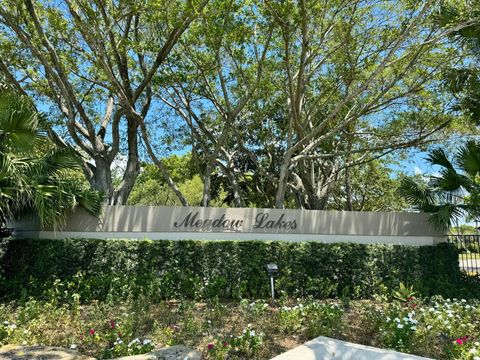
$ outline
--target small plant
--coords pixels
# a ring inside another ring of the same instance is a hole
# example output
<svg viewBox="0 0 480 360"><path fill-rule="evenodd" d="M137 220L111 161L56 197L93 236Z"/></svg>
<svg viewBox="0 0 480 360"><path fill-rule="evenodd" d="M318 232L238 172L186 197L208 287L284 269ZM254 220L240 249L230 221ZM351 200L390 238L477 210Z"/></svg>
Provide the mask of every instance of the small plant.
<svg viewBox="0 0 480 360"><path fill-rule="evenodd" d="M261 347L264 342L265 333L261 332L256 332L252 327L249 323L239 336L230 335L230 337L217 339L207 345L207 359L217 360L229 358L231 356L243 359L256 358Z"/></svg>
<svg viewBox="0 0 480 360"><path fill-rule="evenodd" d="M214 343L209 343L207 346L207 358L213 360L222 360L226 359L228 353L232 348L229 342L225 340L221 341L217 341Z"/></svg>
<svg viewBox="0 0 480 360"><path fill-rule="evenodd" d="M385 320L380 329L383 341L385 347L394 349L400 351L408 352L409 351L418 326L419 322L416 318L416 314L413 310L408 312L403 308L393 303L387 310Z"/></svg>
<svg viewBox="0 0 480 360"><path fill-rule="evenodd" d="M399 289L393 292L393 297L398 300L404 302L408 302L414 299L414 297L416 294L414 290L413 291L413 286L408 286L406 285L402 282L400 282L399 287Z"/></svg>

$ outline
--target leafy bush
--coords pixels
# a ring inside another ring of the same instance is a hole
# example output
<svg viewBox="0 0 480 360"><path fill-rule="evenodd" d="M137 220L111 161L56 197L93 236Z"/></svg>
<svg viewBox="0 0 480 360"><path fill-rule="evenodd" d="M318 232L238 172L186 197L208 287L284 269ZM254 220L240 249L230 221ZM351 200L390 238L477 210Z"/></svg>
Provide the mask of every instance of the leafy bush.
<svg viewBox="0 0 480 360"><path fill-rule="evenodd" d="M457 252L451 245L444 244L437 246L404 246L339 243L330 244L317 242L213 241L150 241L77 239L55 240L21 240L10 241L2 264L5 283L0 288L0 296L4 299L51 298L55 288L59 302L72 302L62 294L75 293L81 303L96 299L114 303L130 298L134 299L142 296L153 301L176 298L269 298L269 279L264 267L269 262L277 263L280 271L276 280L276 291L292 297L337 298L368 298L395 288L402 282L412 285L420 296L438 295L452 296L477 296L479 291L478 281L469 279L473 286L465 286L458 267Z"/></svg>

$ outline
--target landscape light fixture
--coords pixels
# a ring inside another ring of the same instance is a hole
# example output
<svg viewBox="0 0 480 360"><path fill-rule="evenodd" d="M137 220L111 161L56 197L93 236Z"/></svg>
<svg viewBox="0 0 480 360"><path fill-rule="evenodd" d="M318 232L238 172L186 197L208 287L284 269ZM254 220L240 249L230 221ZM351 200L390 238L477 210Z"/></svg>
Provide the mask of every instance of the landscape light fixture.
<svg viewBox="0 0 480 360"><path fill-rule="evenodd" d="M271 263L270 263L266 265L267 270L270 276L271 294L272 300L274 300L274 275L278 272L278 268L277 264Z"/></svg>

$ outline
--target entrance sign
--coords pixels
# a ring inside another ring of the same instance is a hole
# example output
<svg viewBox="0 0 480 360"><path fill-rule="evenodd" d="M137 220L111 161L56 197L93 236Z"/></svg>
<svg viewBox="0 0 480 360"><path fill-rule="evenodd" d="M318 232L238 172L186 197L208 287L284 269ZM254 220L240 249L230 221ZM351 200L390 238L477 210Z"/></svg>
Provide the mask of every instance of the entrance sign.
<svg viewBox="0 0 480 360"><path fill-rule="evenodd" d="M74 237L92 238L167 239L175 240L184 239L267 240L344 242L431 245L444 240L443 235L435 231L428 223L428 215L417 213L383 212L360 212L272 209L244 208L163 207L156 206L104 206L101 215L96 218L79 208L67 217L66 226L60 231L40 230L32 223L16 223L16 232L19 237L59 238Z"/></svg>
<svg viewBox="0 0 480 360"><path fill-rule="evenodd" d="M174 222L174 227L177 228L193 229L195 228L205 230L213 230L217 228L225 230L232 230L241 231L245 220L225 218L225 213L220 218L214 219L200 219L198 210L197 212L191 212L180 222ZM290 221L284 219L286 215L283 212L277 220L270 217L270 214L266 213L260 213L255 216L255 221L253 225L253 229L282 229L287 230L291 229L294 230L297 226L296 220L294 219Z"/></svg>

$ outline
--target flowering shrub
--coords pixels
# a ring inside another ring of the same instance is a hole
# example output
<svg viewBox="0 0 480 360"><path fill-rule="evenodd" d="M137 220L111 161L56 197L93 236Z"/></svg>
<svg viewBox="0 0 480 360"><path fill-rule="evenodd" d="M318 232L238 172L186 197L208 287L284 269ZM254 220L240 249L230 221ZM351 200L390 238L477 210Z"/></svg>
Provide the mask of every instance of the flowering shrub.
<svg viewBox="0 0 480 360"><path fill-rule="evenodd" d="M416 329L417 331L418 321L415 317L415 311L411 311L407 313L408 310L395 304L391 305L386 312L387 315L386 322L380 330L382 333L384 345L388 348L392 348L401 351L408 351L415 335Z"/></svg>
<svg viewBox="0 0 480 360"><path fill-rule="evenodd" d="M128 314L124 312L124 316L122 320L110 320L106 328L102 334L103 338L102 341L108 343L104 353L104 358L111 358L141 354L149 352L153 350L154 346L151 340L147 339L140 340L138 337L133 338L132 328ZM96 332L92 329L88 332L92 335Z"/></svg>
<svg viewBox="0 0 480 360"><path fill-rule="evenodd" d="M222 360L228 357L227 355L232 355L239 358L254 359L264 341L265 334L262 332L257 332L252 328L251 324L248 324L241 334L236 336L232 335L226 338L218 339L213 342L207 344L207 355L208 359Z"/></svg>
<svg viewBox="0 0 480 360"><path fill-rule="evenodd" d="M4 340L11 336L17 327L17 325L6 320L1 323L0 326L0 345L2 345L4 344Z"/></svg>
<svg viewBox="0 0 480 360"><path fill-rule="evenodd" d="M204 303L199 303L189 300L166 301L155 304L137 300L114 306L108 303L96 301L87 305L59 302L57 296L53 296L47 301L30 300L19 304L0 304L0 345L15 344L57 346L74 349L83 354L98 358L113 358L152 351L154 345L161 347L177 344L183 344L201 349L207 359L268 359L313 337L323 335L382 348L389 348L437 359L480 360L480 302L476 300L433 298L418 299L411 296L391 301L379 297L375 302L370 300L343 302L322 301L309 298L288 299L284 298L275 303L268 303L262 300L245 300L241 302L223 302L217 299ZM52 294L74 299L71 295L58 293L52 290Z"/></svg>
<svg viewBox="0 0 480 360"><path fill-rule="evenodd" d="M262 316L264 315L268 308L268 303L263 300L261 300L250 302L248 300L244 299L240 302L241 307L246 310L249 314L253 316L253 317Z"/></svg>
<svg viewBox="0 0 480 360"><path fill-rule="evenodd" d="M284 306L280 308L278 314L280 326L283 331L287 333L293 333L303 329L305 335L308 339L321 335L330 336L338 330L341 318L343 314L343 310L339 305L324 303L314 300L309 300L305 305L300 302L293 306Z"/></svg>

